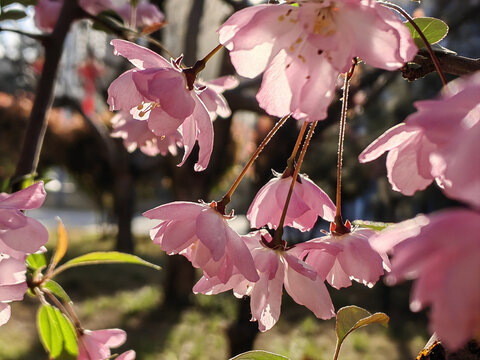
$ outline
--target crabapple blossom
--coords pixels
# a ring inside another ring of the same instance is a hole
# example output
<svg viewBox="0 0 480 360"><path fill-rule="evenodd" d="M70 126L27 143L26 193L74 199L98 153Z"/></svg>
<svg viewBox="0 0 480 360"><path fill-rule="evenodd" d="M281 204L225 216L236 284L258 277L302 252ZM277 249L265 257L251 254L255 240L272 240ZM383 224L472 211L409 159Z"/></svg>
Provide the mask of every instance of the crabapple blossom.
<svg viewBox="0 0 480 360"><path fill-rule="evenodd" d="M134 360L136 356L136 354L134 350L130 350L121 354L117 357L114 359L119 360Z"/></svg>
<svg viewBox="0 0 480 360"><path fill-rule="evenodd" d="M162 220L159 224L150 231L150 235L154 243L159 245L168 255L181 254L188 258L195 267L202 269L205 274L210 277L216 276L225 284L236 270L251 281L257 281L258 277L252 257L242 238L229 226L228 221L232 216L222 215L216 208L215 201L210 204L202 203L183 202L179 201L159 206L142 214L148 218Z"/></svg>
<svg viewBox="0 0 480 360"><path fill-rule="evenodd" d="M417 311L430 305L430 330L437 333L442 342L453 350L459 348L472 338L478 336L480 329L480 236L480 213L465 209L449 209L429 215L421 215L390 227L379 233L372 241L372 246L380 251L392 252L391 271L387 278L387 282L394 284L404 279L415 279L411 295L410 304L412 311Z"/></svg>
<svg viewBox="0 0 480 360"><path fill-rule="evenodd" d="M359 57L370 65L387 70L395 70L414 57L417 49L408 30L392 11L383 7L373 0L322 0L296 1L295 7L291 3L258 5L243 9L233 14L218 30L220 42L229 50L232 62L239 75L252 78L265 71L261 87L257 95L260 106L270 115L283 116L292 113L295 119L313 121L324 119L327 115L326 110L333 98L338 74L348 72L354 57Z"/></svg>
<svg viewBox="0 0 480 360"><path fill-rule="evenodd" d="M232 89L238 86L239 82L237 78L233 76L224 76L208 81L198 80L197 83L200 86L205 86L205 89L198 94L200 98L209 112L212 122L218 116L225 118L229 117L231 115L231 111L226 100L222 94L224 91Z"/></svg>
<svg viewBox="0 0 480 360"><path fill-rule="evenodd" d="M138 147L144 154L151 156L155 156L160 153L164 156L170 153L175 156L177 153L177 147L183 147L182 137L179 131L176 129L174 133L161 137L155 135L149 128L146 121L133 118L130 114L125 114L125 112L119 112L111 120L113 128L111 135L113 137L122 138L125 147L129 152L133 152Z"/></svg>
<svg viewBox="0 0 480 360"><path fill-rule="evenodd" d="M294 187L288 208L284 224L287 226L291 226L303 231L308 231L314 226L319 216L329 221L333 221L335 214L335 206L326 193L305 175L300 174ZM269 228L276 229L278 225L292 180L292 176L285 176L275 173L276 177L272 179L260 189L249 208L247 216L253 227L258 228L267 224Z"/></svg>
<svg viewBox="0 0 480 360"><path fill-rule="evenodd" d="M301 252L295 247L288 249L269 248L273 239L264 229L243 237L251 252L260 278L257 282L250 282L243 276L237 273L232 276L227 283L223 283L218 277L209 277L204 275L193 288L194 293L215 294L233 289L235 296L240 297L247 295L251 298L250 302L252 321L258 321L259 330L263 332L268 330L274 326L279 318L281 310L282 291L283 286L295 302L308 308L319 318L328 319L335 316L334 308L327 290L322 278L307 264L297 257ZM321 244L318 248L322 247L322 251L336 253L338 249L327 244Z"/></svg>
<svg viewBox="0 0 480 360"><path fill-rule="evenodd" d="M120 347L126 340L126 334L124 330L113 328L115 329L107 329L91 331L92 330L83 330L81 334L78 338L79 351L77 360L102 360L109 359L111 355L110 348ZM122 354L128 357L128 355ZM129 360L129 357L125 358Z"/></svg>
<svg viewBox="0 0 480 360"><path fill-rule="evenodd" d="M52 31L56 24L63 4L63 0L37 0L35 7L35 12L34 17L35 25L40 29L46 31ZM84 10L92 15L96 15L102 11L113 8L111 0L79 0L79 4Z"/></svg>
<svg viewBox="0 0 480 360"><path fill-rule="evenodd" d="M45 227L37 221L24 215L20 210L35 209L42 205L46 195L42 182L38 182L22 190L16 192L12 194L0 193L0 326L4 324L9 320L11 312L9 304L12 301L17 301L22 300L24 295L27 290L25 260L28 253L33 253L44 250L43 246L47 241L48 237L48 233Z"/></svg>
<svg viewBox="0 0 480 360"><path fill-rule="evenodd" d="M407 195L412 195L415 191L425 189L434 179L447 196L468 203L473 206L480 207L480 168L474 165L480 163L480 143L478 139L480 135L480 72L468 78L455 80L449 83L443 94L439 99L415 102L417 112L411 115L402 123L388 130L365 149L359 156L360 162L370 162L388 151L386 166L388 177L393 189Z"/></svg>
<svg viewBox="0 0 480 360"><path fill-rule="evenodd" d="M313 239L301 244L303 249L302 258L307 256L305 262L315 269L321 278L325 278L334 288L338 289L352 285L351 279L368 286L372 287L384 273L384 264L388 269L388 259L384 253L380 253L373 249L370 244L370 238L376 234L374 230L362 228L354 228L352 231L341 235L337 234L333 231L328 235ZM325 252L322 247L316 248L321 244L329 244L338 247L338 253ZM331 223L334 229L335 224Z"/></svg>
<svg viewBox="0 0 480 360"><path fill-rule="evenodd" d="M225 89L235 86L236 82L231 77L223 78L204 83L208 86L197 83L189 84L183 70L180 66L181 58L171 62L150 50L130 42L121 40L112 40L112 44L115 48L115 54L125 56L136 68L125 72L112 82L108 90L108 101L111 110L120 110L131 113L133 117L142 120L146 120L149 128L157 137L165 137L173 134L178 130L182 136L184 151L184 156L179 166L183 165L198 140L199 148L199 158L194 168L197 171L204 170L208 164L213 147L213 128L212 121L217 115L228 116L230 111L221 93ZM212 84L209 90L208 84Z"/></svg>
<svg viewBox="0 0 480 360"><path fill-rule="evenodd" d="M165 18L164 14L159 10L157 6L146 1L139 1L135 8L136 14L135 18L136 20L136 24L130 24L132 26L141 28L146 27L163 22ZM115 9L118 14L129 23L130 23L131 19L132 4L128 1Z"/></svg>

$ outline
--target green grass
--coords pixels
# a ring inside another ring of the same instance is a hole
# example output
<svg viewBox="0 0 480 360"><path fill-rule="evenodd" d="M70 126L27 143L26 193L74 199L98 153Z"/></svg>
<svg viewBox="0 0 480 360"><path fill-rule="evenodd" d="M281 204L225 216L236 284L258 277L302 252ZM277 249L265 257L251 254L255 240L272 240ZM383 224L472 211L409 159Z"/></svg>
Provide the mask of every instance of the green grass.
<svg viewBox="0 0 480 360"><path fill-rule="evenodd" d="M214 296L193 295L193 304L180 312L163 307L165 295L161 285L166 272L135 265L116 265L87 266L71 269L60 275L57 280L66 290L72 299L83 326L89 329L120 327L128 332L127 343L115 352L119 353L130 348L136 350L138 360L220 360L228 358L228 342L226 332L231 323L235 320L239 301L230 292ZM309 310L296 304L288 297L284 296L281 316L277 325L269 331L258 335L255 342L255 348L283 354L294 360L320 360L332 358L336 341L334 320L324 321L316 319ZM340 355L340 360L390 360L414 358L418 350L422 348L426 341L423 321L417 321L415 316L400 313L396 318L402 322L401 327L397 322L387 330L379 326L373 326L351 334L345 342ZM39 342L34 323L38 304L37 300L26 296L24 301L12 303L12 317L8 323L0 328L0 360L35 360L48 358ZM381 302L381 292L376 286L372 291L358 285L339 292L332 292L335 308L354 303L375 312ZM96 236L70 232L70 244L66 259L92 251L113 249L114 239L99 240ZM147 239L137 239L137 255L161 266L165 264L166 256ZM50 254L55 242L48 246Z"/></svg>

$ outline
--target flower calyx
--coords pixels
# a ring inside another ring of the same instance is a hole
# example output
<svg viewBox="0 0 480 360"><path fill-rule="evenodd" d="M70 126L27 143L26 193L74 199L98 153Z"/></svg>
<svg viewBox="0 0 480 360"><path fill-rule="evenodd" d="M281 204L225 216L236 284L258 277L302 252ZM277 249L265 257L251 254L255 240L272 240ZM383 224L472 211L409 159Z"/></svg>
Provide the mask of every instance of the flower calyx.
<svg viewBox="0 0 480 360"><path fill-rule="evenodd" d="M330 233L335 236L341 236L345 234L350 233L352 227L350 221L348 220L344 223L341 215L337 215L336 217L335 215L335 221L330 223Z"/></svg>

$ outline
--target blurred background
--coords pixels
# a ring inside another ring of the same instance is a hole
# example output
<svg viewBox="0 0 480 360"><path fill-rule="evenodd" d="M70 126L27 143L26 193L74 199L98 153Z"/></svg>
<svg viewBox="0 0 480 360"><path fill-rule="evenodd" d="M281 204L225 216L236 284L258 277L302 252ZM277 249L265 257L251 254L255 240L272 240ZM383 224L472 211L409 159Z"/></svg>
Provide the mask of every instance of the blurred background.
<svg viewBox="0 0 480 360"><path fill-rule="evenodd" d="M55 246L55 217L60 216L68 230L71 244L67 256L72 257L91 251L115 249L137 254L164 267L161 272L130 266L110 265L75 269L62 275L59 281L71 296L82 322L89 329L120 327L128 332L127 343L121 348L137 350L137 359L222 359L252 348L273 351L299 360L332 358L335 344L334 322L318 320L306 309L284 295L281 319L270 332L259 334L256 323L250 323L249 299L237 299L228 293L215 296L193 295L190 289L200 276L182 256L167 257L149 240L148 231L155 223L141 217L142 212L172 200L220 200L254 150L276 121L258 107L254 97L262 79L240 79L239 87L224 94L232 110L230 119L216 119L214 151L208 169L200 173L193 172L194 153L183 167L179 168L180 156L149 157L137 150L129 154L120 140L109 137L111 114L106 103L107 89L112 80L131 66L125 59L113 55L109 42L114 36L93 29L91 21L84 20L74 24L67 38L56 88L54 106L48 116L48 126L38 170L41 177L47 180L47 199L42 209L28 212L51 229L50 252ZM386 176L384 158L361 166L356 157L375 138L413 112L413 101L434 97L442 86L435 73L413 82L404 81L400 72L385 72L363 64L358 67L351 84L349 119L346 135L343 176L344 218L394 222L453 205L434 185L409 198L392 191ZM380 281L372 290L357 284L340 291L329 288L336 309L353 303L372 312L383 311L391 317L389 329L372 327L354 334L345 342L341 359L413 359L428 339L425 313L410 313L408 306L409 283L390 289ZM0 184L5 183L14 173L44 56L42 46L34 40L11 32L0 31ZM192 65L218 44L216 30L234 11L261 1L228 0L150 0L166 14L166 25L152 35L174 55L184 54L184 64ZM395 0L412 14L442 18L451 28L442 45L467 57L480 58L480 1L424 0L420 3ZM256 193L272 176L271 169L282 173L299 132L297 122L291 119L277 134L261 155L233 198L231 205L237 216L233 226L240 232L247 233L250 227L244 215ZM329 118L319 123L302 169L333 198L336 179L336 160L340 104L339 95L329 108ZM26 298L25 302L13 303L12 319L0 329L0 360L47 359L35 331L36 300ZM206 80L234 73L226 51L222 50L209 63L201 75ZM0 27L38 33L33 21L34 6L23 8L29 16L19 21L0 21ZM288 241L297 242L318 236L329 225L320 221L311 233L287 232Z"/></svg>

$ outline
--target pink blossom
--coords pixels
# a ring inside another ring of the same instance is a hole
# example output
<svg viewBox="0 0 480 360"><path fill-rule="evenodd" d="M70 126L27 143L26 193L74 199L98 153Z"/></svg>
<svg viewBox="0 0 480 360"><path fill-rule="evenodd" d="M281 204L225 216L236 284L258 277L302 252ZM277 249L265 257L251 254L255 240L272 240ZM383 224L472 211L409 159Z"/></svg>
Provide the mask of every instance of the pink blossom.
<svg viewBox="0 0 480 360"><path fill-rule="evenodd" d="M155 24L162 23L165 18L164 14L159 10L157 6L146 1L139 1L135 9L136 13L136 24L130 24L130 26L137 27L141 28L151 26ZM131 19L131 14L132 6L129 0L115 10L126 22L130 23Z"/></svg>
<svg viewBox="0 0 480 360"><path fill-rule="evenodd" d="M229 117L231 115L231 111L226 100L222 94L225 90L229 90L237 87L239 83L238 79L233 76L225 76L209 81L204 81L198 80L197 82L199 86L203 86L207 87L199 94L199 96L210 114L212 121L218 116L225 118Z"/></svg>
<svg viewBox="0 0 480 360"><path fill-rule="evenodd" d="M216 210L214 202L210 204L185 202L175 202L157 207L144 213L147 218L162 220L159 224L149 232L154 243L159 245L168 255L181 254L188 258L196 268L200 268L210 277L218 276L224 284L236 270L251 281L258 281L258 276L250 252L242 239L229 225L227 221L231 216L223 216Z"/></svg>
<svg viewBox="0 0 480 360"><path fill-rule="evenodd" d="M350 232L342 235L338 235L334 233L319 238L313 239L301 244L303 250L302 257L308 255L305 261L309 265L316 270L319 276L326 279L334 288L338 289L352 285L351 279L370 287L374 285L384 273L384 266L388 268L388 259L384 253L379 253L370 246L370 238L376 233L370 229L355 228ZM325 244L338 247L338 253L326 252L322 249Z"/></svg>
<svg viewBox="0 0 480 360"><path fill-rule="evenodd" d="M308 231L314 226L319 216L329 221L333 221L335 214L335 206L326 193L305 175L300 174L294 188L285 219L285 226L291 226L299 229L302 231ZM278 174L265 185L264 185L257 194L250 207L247 213L247 217L250 221L253 227L258 228L264 225L276 229L282 213L286 199L292 180L291 176L284 177Z"/></svg>
<svg viewBox="0 0 480 360"><path fill-rule="evenodd" d="M476 164L480 163L480 143L477 139L480 135L480 72L468 78L452 81L439 99L415 102L417 112L409 116L403 123L388 130L365 149L359 156L360 162L370 162L388 151L387 160L387 169L388 177L393 189L407 195L412 195L415 191L425 189L434 179L447 196L466 202L476 207L480 207L480 169Z"/></svg>
<svg viewBox="0 0 480 360"><path fill-rule="evenodd" d="M286 3L274 5L270 4L248 7L233 14L219 29L220 42L229 49L232 62L239 74L246 77L252 78L265 71L261 87L257 96L260 106L272 115L282 116L292 113L295 118L309 121L322 120L327 116L326 110L334 95L337 76L349 70L353 57L359 57L370 65L388 70L398 69L406 62L412 59L417 50L408 30L392 11L383 7L372 0L327 0L323 1L298 1L296 6Z"/></svg>
<svg viewBox="0 0 480 360"><path fill-rule="evenodd" d="M25 189L16 192L12 194L0 193L0 326L4 324L9 320L11 312L9 303L13 301L18 301L22 300L27 289L26 278L26 268L25 261L27 253L34 253L42 249L48 238L48 233L44 226L37 221L24 215L21 210L33 209L41 206L46 196L43 186L43 182L38 182Z"/></svg>
<svg viewBox="0 0 480 360"><path fill-rule="evenodd" d="M36 220L26 216L20 211L38 208L42 205L46 195L42 182L38 182L25 189L16 192L12 194L0 193L0 250L10 255L14 256L19 253L33 253L39 250L48 240L48 233L44 226Z"/></svg>
<svg viewBox="0 0 480 360"><path fill-rule="evenodd" d="M115 360L135 360L136 355L135 351L131 350L130 350L120 354L117 358L116 356Z"/></svg>
<svg viewBox="0 0 480 360"><path fill-rule="evenodd" d="M295 248L287 250L273 249L266 246L272 240L270 235L265 231L259 231L244 237L252 253L260 279L256 282L250 282L237 272L225 285L216 277L203 276L193 288L194 293L215 294L233 289L235 296L240 297L247 295L251 297L250 304L252 315L252 321L258 321L259 330L263 332L273 327L279 319L281 308L282 293L283 285L289 294L298 304L303 305L310 309L318 318L327 319L335 316L333 305L323 281L310 266L298 258L299 252ZM323 246L324 251L337 251L327 245Z"/></svg>
<svg viewBox="0 0 480 360"><path fill-rule="evenodd" d="M94 331L88 330L84 330L82 334L78 338L79 352L77 360L102 360L109 359L111 355L110 348L120 347L126 340L126 332L120 329L105 329L103 330L98 330Z"/></svg>
<svg viewBox="0 0 480 360"><path fill-rule="evenodd" d="M147 121L135 119L129 113L128 115L123 112L119 112L112 119L113 130L110 136L115 137L122 138L125 147L129 152L133 152L138 147L144 154L151 156L155 156L160 153L164 156L170 153L175 156L177 153L177 147L183 147L182 138L180 132L176 130L174 133L161 137L154 134L152 130L148 127Z"/></svg>
<svg viewBox="0 0 480 360"><path fill-rule="evenodd" d="M56 24L61 9L63 5L63 0L38 0L35 6L35 12L34 17L35 25L40 29L46 31L52 31Z"/></svg>
<svg viewBox="0 0 480 360"><path fill-rule="evenodd" d="M430 305L430 330L436 333L445 344L453 350L459 348L472 338L478 336L480 329L480 236L480 214L466 209L452 209L435 213L427 216L421 215L390 227L383 231L372 241L372 245L380 251L392 251L391 273L386 277L390 284L394 284L404 279L417 279L413 286L410 302L412 311L417 311Z"/></svg>
<svg viewBox="0 0 480 360"><path fill-rule="evenodd" d="M125 72L112 82L108 90L108 101L111 110L121 110L132 113L135 118L142 120L147 119L148 126L156 136L163 137L174 133L178 130L182 134L185 153L179 167L183 164L191 152L197 140L199 147L199 159L195 166L196 171L204 170L208 164L213 147L213 126L207 109L199 96L201 90L194 85L192 89L189 89L185 75L179 65L181 58L171 63L159 55L148 49L127 41L119 40L111 40L115 48L115 54L125 56L136 68Z"/></svg>
<svg viewBox="0 0 480 360"><path fill-rule="evenodd" d="M37 0L34 17L35 25L40 29L46 31L52 31L54 28L58 19L63 4L63 0ZM110 0L79 0L79 5L87 12L93 15L96 15L102 11L112 8L112 4Z"/></svg>

